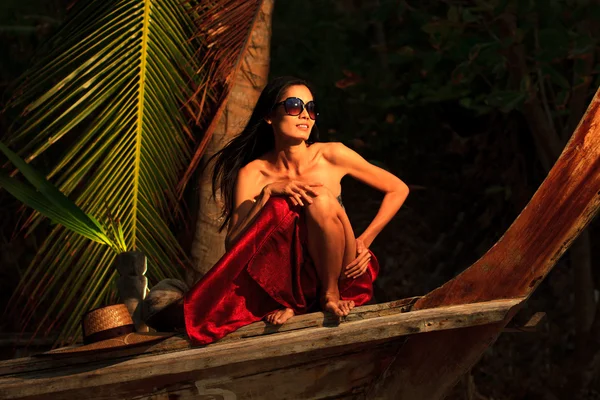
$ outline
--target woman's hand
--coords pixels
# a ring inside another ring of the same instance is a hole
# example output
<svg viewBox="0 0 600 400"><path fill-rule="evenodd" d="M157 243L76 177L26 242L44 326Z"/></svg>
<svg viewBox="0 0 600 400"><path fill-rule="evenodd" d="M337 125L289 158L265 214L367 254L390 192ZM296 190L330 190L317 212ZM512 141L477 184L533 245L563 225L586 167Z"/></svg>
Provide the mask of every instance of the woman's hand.
<svg viewBox="0 0 600 400"><path fill-rule="evenodd" d="M321 183L311 183L293 180L286 180L270 183L264 187L263 191L270 196L288 196L294 205L299 205L304 206L304 202L312 204L312 197L318 196L318 193L311 188L316 187L320 187L324 185Z"/></svg>
<svg viewBox="0 0 600 400"><path fill-rule="evenodd" d="M361 238L357 238L356 240L357 258L348 265L345 269L344 273L346 278L355 278L361 275L367 271L369 263L371 259L371 254L368 250L364 242Z"/></svg>

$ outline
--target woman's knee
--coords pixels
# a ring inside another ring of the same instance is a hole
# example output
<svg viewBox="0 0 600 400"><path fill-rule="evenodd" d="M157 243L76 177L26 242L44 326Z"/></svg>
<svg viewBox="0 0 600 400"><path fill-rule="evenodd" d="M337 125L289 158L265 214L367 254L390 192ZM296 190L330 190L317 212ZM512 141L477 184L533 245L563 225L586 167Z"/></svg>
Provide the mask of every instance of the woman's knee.
<svg viewBox="0 0 600 400"><path fill-rule="evenodd" d="M336 198L330 190L326 188L321 187L317 189L318 196L312 198L313 203L306 207L307 213L308 216L314 218L337 217L339 210L340 205Z"/></svg>

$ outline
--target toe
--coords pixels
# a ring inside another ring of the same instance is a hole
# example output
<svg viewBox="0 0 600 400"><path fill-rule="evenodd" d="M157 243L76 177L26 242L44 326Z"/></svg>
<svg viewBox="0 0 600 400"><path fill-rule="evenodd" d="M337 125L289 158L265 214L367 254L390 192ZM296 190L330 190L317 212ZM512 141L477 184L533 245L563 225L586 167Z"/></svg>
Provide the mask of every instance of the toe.
<svg viewBox="0 0 600 400"><path fill-rule="evenodd" d="M346 305L344 308L343 306L342 313L343 311L343 316L347 316L349 314L349 310Z"/></svg>

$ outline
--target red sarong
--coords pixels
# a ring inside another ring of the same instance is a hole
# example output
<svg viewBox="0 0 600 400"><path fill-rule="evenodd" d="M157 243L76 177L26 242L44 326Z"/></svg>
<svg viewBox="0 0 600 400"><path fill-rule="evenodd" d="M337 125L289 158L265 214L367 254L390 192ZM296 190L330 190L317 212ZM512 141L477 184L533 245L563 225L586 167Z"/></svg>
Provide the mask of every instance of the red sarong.
<svg viewBox="0 0 600 400"><path fill-rule="evenodd" d="M270 312L285 307L293 309L296 314L318 311L319 307L318 298L320 282L314 265L307 251L307 235L303 209L298 206L290 206L286 198L274 197L268 201L254 222L231 249L217 263L184 297L184 310L186 330L193 344L207 344L219 339L243 326L260 320ZM367 272L356 278L340 281L339 286L341 298L354 301L357 306L367 303L373 296L373 283L379 271L378 263L373 254Z"/></svg>

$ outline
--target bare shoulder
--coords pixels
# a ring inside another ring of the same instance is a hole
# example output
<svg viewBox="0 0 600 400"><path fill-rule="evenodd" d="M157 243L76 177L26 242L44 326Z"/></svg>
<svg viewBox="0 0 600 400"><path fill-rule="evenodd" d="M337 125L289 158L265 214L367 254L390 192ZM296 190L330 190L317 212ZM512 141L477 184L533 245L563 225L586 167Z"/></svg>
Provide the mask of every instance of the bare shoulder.
<svg viewBox="0 0 600 400"><path fill-rule="evenodd" d="M261 160L254 160L249 163L240 169L237 176L237 186L246 188L253 193L257 191L257 187L262 181L264 176L263 171L263 166Z"/></svg>
<svg viewBox="0 0 600 400"><path fill-rule="evenodd" d="M255 178L261 175L261 171L263 166L263 161L257 159L250 162L244 166L239 170L238 177L243 179L250 178Z"/></svg>
<svg viewBox="0 0 600 400"><path fill-rule="evenodd" d="M326 143L321 143L322 146L320 150L324 158L329 162L336 165L344 164L347 159L354 151L349 148L340 142L330 142Z"/></svg>

